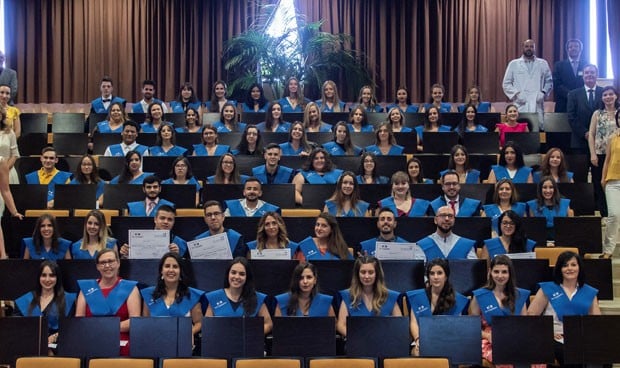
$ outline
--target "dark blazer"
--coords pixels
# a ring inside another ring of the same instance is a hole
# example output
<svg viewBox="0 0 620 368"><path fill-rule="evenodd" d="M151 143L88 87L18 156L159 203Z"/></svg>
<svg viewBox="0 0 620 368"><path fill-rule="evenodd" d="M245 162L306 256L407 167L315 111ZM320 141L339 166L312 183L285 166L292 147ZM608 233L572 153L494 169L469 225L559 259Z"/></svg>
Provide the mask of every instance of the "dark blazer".
<svg viewBox="0 0 620 368"><path fill-rule="evenodd" d="M555 105L555 112L567 112L567 96L570 91L584 85L583 76L583 67L589 63L581 58L579 61L577 75L573 72L572 66L569 59L565 59L555 63L553 73L553 81Z"/></svg>
<svg viewBox="0 0 620 368"><path fill-rule="evenodd" d="M593 114L601 104L602 96L602 87L596 85L595 90L595 108L589 107L586 87L580 87L569 92L567 99L567 105L568 119L572 129L571 140L571 148L588 149L588 143L584 136L589 129L591 118Z"/></svg>

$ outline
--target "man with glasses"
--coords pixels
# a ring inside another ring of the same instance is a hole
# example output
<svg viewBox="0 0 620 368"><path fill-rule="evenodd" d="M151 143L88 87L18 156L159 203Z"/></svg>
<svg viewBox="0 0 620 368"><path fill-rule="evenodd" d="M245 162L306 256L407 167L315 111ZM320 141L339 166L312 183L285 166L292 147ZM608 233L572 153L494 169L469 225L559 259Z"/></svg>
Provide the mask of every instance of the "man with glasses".
<svg viewBox="0 0 620 368"><path fill-rule="evenodd" d="M129 212L129 216L154 217L159 207L165 205L175 208L173 203L159 197L161 192L161 179L154 175L149 175L144 180L142 184L142 190L146 196L143 201L130 202L126 204Z"/></svg>
<svg viewBox="0 0 620 368"><path fill-rule="evenodd" d="M434 213L437 214L440 207L447 206L453 210L457 217L462 217L479 216L481 204L479 200L464 197L460 196L460 189L459 176L457 172L452 170L449 170L442 175L441 182L443 194L431 202L431 206Z"/></svg>
<svg viewBox="0 0 620 368"><path fill-rule="evenodd" d="M476 245L474 240L458 236L452 232L453 227L455 223L455 217L454 212L450 206L442 206L436 212L434 222L436 225L436 231L428 236L416 242L424 252L427 261L439 258L444 258L449 260L456 259L477 259L474 247Z"/></svg>
<svg viewBox="0 0 620 368"><path fill-rule="evenodd" d="M224 213L220 202L213 200L209 200L204 205L204 220L208 227L208 230L196 236L195 240L201 239L210 236L220 234L225 232L227 236L228 242L232 253L232 257L246 257L249 251L241 234L232 229L227 229L223 227L224 219Z"/></svg>

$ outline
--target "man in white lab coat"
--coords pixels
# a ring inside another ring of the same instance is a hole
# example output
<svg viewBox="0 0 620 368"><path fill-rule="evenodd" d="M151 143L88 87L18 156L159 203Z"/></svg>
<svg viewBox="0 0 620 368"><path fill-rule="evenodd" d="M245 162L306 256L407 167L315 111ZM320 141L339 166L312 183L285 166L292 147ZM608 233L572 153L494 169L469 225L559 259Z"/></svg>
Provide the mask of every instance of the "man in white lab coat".
<svg viewBox="0 0 620 368"><path fill-rule="evenodd" d="M540 128L543 129L544 99L551 93L553 86L552 74L547 61L541 58L537 58L535 54L535 43L531 38L523 42L523 53L521 57L513 60L508 64L503 80L503 89L505 94L518 108L519 112L537 112Z"/></svg>

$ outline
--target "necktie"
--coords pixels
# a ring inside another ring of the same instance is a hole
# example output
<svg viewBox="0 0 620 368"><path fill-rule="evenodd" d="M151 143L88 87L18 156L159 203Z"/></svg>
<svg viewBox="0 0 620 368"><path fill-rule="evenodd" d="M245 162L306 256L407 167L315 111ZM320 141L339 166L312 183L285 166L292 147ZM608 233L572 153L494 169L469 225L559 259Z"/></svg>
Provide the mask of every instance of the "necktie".
<svg viewBox="0 0 620 368"><path fill-rule="evenodd" d="M578 65L578 61L571 61L571 65L573 70L574 75L577 75Z"/></svg>
<svg viewBox="0 0 620 368"><path fill-rule="evenodd" d="M456 209L455 207L456 201L452 200L448 202L450 203L449 204L451 208L454 213L455 215L456 213Z"/></svg>
<svg viewBox="0 0 620 368"><path fill-rule="evenodd" d="M594 108L594 89L589 89L588 92L588 101L589 105L593 110Z"/></svg>
<svg viewBox="0 0 620 368"><path fill-rule="evenodd" d="M156 202L154 201L149 201L147 206L147 210L146 212L147 216L151 216L150 215L156 205Z"/></svg>
<svg viewBox="0 0 620 368"><path fill-rule="evenodd" d="M111 101L111 99L102 99L103 103L106 103Z"/></svg>

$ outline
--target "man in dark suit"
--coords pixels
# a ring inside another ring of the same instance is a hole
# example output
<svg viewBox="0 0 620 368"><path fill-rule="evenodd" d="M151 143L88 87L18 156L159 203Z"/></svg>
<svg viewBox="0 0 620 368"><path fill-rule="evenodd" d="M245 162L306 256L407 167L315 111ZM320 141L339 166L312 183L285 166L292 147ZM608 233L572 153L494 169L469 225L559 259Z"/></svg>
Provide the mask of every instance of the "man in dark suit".
<svg viewBox="0 0 620 368"><path fill-rule="evenodd" d="M555 63L553 73L554 94L555 104L555 112L567 112L567 96L569 91L583 86L583 69L587 63L581 56L583 45L581 41L577 39L569 39L566 44L566 50L568 54L568 59L562 60Z"/></svg>

